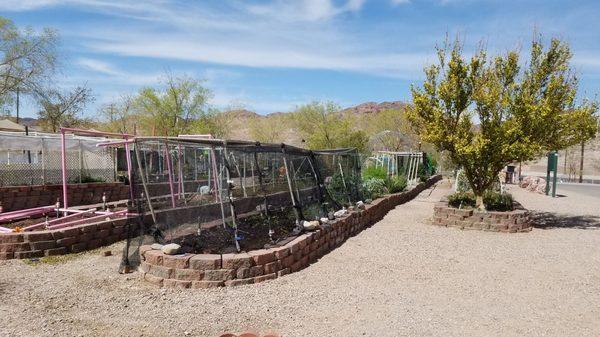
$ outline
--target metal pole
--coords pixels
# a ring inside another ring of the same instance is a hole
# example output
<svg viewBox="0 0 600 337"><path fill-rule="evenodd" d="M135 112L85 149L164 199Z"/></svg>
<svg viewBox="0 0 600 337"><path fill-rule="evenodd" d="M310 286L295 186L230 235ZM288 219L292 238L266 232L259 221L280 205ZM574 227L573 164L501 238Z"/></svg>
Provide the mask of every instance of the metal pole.
<svg viewBox="0 0 600 337"><path fill-rule="evenodd" d="M282 157L284 165L289 190L296 220L296 227L300 227L301 214L300 213L299 206L297 203L296 197L293 191L294 191L291 178L289 172L287 160L287 155L285 151L285 144L281 145L283 155Z"/></svg>
<svg viewBox="0 0 600 337"><path fill-rule="evenodd" d="M83 160L82 151L81 140L79 140L78 142L78 146L79 164L79 183L82 183L83 165Z"/></svg>
<svg viewBox="0 0 600 337"><path fill-rule="evenodd" d="M175 208L176 206L174 190L173 183L173 178L172 167L169 150L168 149L168 143L165 139L165 153L167 164L168 173L169 185L171 195L172 207Z"/></svg>
<svg viewBox="0 0 600 337"><path fill-rule="evenodd" d="M66 151L65 131L61 128L61 159L62 177L63 199L63 206L65 209L68 208L68 197L67 184Z"/></svg>
<svg viewBox="0 0 600 337"><path fill-rule="evenodd" d="M129 145L126 141L125 146L126 158L128 174L129 187L130 191L130 196L132 203L134 199L133 187L132 174L132 168L131 155L129 149ZM138 156L137 159L138 163L140 163L140 159ZM142 171L141 174L143 174Z"/></svg>
<svg viewBox="0 0 600 337"><path fill-rule="evenodd" d="M45 153L45 143L44 138L41 138L42 157L42 184L45 185L46 183L46 172Z"/></svg>
<svg viewBox="0 0 600 337"><path fill-rule="evenodd" d="M156 218L152 204L145 177L143 170L141 166L141 162L139 161L140 155L138 147L136 142L134 146L134 149L136 153L138 168L140 176L142 180L144 191L148 205L154 224L156 224ZM130 184L134 184L133 183L130 179Z"/></svg>

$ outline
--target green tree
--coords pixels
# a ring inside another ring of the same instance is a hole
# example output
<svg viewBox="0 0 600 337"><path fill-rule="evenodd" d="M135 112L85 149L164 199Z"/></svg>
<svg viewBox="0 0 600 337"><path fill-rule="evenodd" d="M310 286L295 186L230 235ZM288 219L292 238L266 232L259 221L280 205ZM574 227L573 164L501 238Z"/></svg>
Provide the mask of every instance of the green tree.
<svg viewBox="0 0 600 337"><path fill-rule="evenodd" d="M192 132L198 120L203 120L212 113L207 108L207 102L211 95L210 90L204 87L201 81L185 75L180 77L175 77L168 72L163 88L142 88L136 98L136 105L145 128L150 134L164 136L178 136L176 135Z"/></svg>
<svg viewBox="0 0 600 337"><path fill-rule="evenodd" d="M54 73L57 62L56 47L58 43L58 35L54 30L46 28L40 34L29 28L20 30L8 19L0 17L0 102L10 100L6 97L14 94L18 89L24 92L33 92L39 89L50 77Z"/></svg>
<svg viewBox="0 0 600 337"><path fill-rule="evenodd" d="M510 51L506 54L490 58L482 47L468 61L462 54L461 44L457 40L452 47L447 43L438 50L439 63L425 68L426 79L422 87L412 87L413 106L409 109L408 118L423 140L431 143L441 151L447 151L452 161L463 167L470 186L476 195L478 207L483 207L482 194L490 188L504 166L513 162L533 159L547 151L561 149L595 136L596 120L597 103L585 101L578 104L576 100L578 82L569 64L572 55L568 45L558 39L552 39L548 48L544 48L541 38L532 40L530 59L524 68L520 66L518 50Z"/></svg>
<svg viewBox="0 0 600 337"><path fill-rule="evenodd" d="M354 130L351 120L343 115L339 106L331 102L312 102L312 103L301 106L294 112L292 117L294 122L306 141L308 148L313 149L328 149L350 147L356 148L362 152L366 150L368 142L368 138L363 130Z"/></svg>
<svg viewBox="0 0 600 337"><path fill-rule="evenodd" d="M86 105L94 100L93 96L90 89L83 86L79 86L70 91L61 91L53 89L41 91L37 92L37 100L42 109L38 113L38 117L41 127L47 131L56 132L62 127L88 126L91 124L91 120L83 118L80 115Z"/></svg>
<svg viewBox="0 0 600 337"><path fill-rule="evenodd" d="M279 114L276 115L252 117L249 121L248 125L251 139L257 141L265 143L273 143L284 142L285 138L285 133L287 129L288 119L285 115Z"/></svg>
<svg viewBox="0 0 600 337"><path fill-rule="evenodd" d="M133 134L137 127L137 121L138 117L135 104L135 100L130 96L124 96L116 101L104 105L98 110L103 119L102 129L107 131L112 132Z"/></svg>

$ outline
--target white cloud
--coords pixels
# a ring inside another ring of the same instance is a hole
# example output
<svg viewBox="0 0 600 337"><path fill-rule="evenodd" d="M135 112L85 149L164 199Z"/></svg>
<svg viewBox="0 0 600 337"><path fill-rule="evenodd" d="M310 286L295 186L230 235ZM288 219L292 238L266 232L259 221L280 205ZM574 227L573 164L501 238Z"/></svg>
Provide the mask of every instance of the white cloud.
<svg viewBox="0 0 600 337"><path fill-rule="evenodd" d="M407 4L411 2L410 0L390 0L391 4L395 6L400 5Z"/></svg>
<svg viewBox="0 0 600 337"><path fill-rule="evenodd" d="M275 0L269 3L264 3L260 5L248 5L244 7L252 14L263 16L268 16L278 20L289 21L312 21L327 20L343 13L359 11L362 7L366 0L348 0L340 5L335 5L332 0L299 0L293 1Z"/></svg>

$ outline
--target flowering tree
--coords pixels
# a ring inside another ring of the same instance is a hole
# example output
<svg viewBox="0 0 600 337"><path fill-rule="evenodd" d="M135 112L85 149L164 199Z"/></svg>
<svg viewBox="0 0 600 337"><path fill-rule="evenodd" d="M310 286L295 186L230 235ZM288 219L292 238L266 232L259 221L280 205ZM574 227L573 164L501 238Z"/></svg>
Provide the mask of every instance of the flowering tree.
<svg viewBox="0 0 600 337"><path fill-rule="evenodd" d="M578 81L568 63L572 56L569 45L554 38L546 49L539 38L532 40L530 58L525 66L521 65L518 51L514 50L502 55L490 57L482 47L468 60L464 57L460 41L438 48L438 63L425 68L426 80L421 87L411 87L413 103L406 116L423 140L436 146L438 150L447 152L452 160L463 168L470 186L477 198L477 207L483 208L482 196L492 185L504 167L513 162L533 159L547 151L562 149L595 136L597 121L597 103L588 101L577 103L576 98Z"/></svg>

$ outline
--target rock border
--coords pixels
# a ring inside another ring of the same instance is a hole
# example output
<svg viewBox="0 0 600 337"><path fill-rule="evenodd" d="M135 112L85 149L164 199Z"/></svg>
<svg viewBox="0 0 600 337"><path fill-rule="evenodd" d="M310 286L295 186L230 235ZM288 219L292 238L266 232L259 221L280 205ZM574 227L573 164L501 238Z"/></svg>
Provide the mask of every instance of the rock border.
<svg viewBox="0 0 600 337"><path fill-rule="evenodd" d="M256 250L235 254L193 254L165 255L162 251L153 249L148 244L140 247L141 264L138 269L141 273L144 280L158 286L172 288L209 288L253 284L274 279L303 269L343 243L347 239L379 221L392 209L415 198L419 193L433 185L443 177L438 175L406 192L388 195L375 200L363 210L351 211L346 215L315 231L300 235L283 246L274 248Z"/></svg>
<svg viewBox="0 0 600 337"><path fill-rule="evenodd" d="M434 206L434 213L431 223L438 226L450 227L454 227L462 229L467 229L500 232L514 233L519 232L528 232L532 230L532 223L529 211L525 209L519 204L515 202L515 210L506 212L492 211L482 211L471 209L459 209L449 206L447 199L443 199Z"/></svg>

